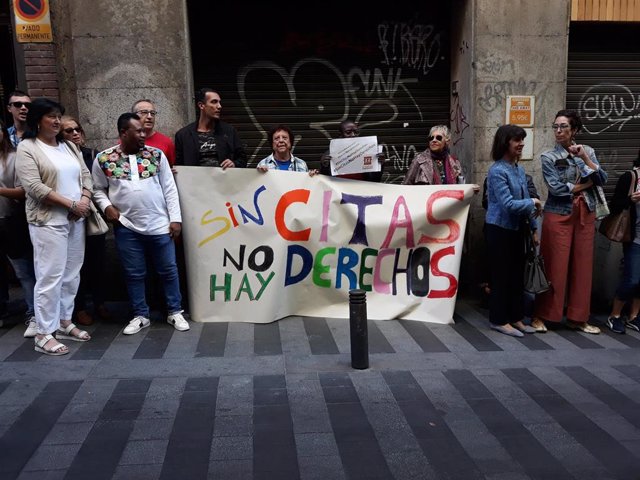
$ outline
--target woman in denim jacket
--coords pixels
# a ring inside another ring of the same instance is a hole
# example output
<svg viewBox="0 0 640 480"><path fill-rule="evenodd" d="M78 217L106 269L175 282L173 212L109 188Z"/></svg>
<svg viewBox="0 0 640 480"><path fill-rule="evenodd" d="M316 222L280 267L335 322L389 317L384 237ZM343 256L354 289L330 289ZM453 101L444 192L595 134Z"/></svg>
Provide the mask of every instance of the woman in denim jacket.
<svg viewBox="0 0 640 480"><path fill-rule="evenodd" d="M538 331L547 331L543 321L562 322L566 294L567 300L567 327L593 334L600 333L600 329L587 323L590 313L596 201L592 186L606 183L607 174L601 169L593 149L586 145L575 144L575 135L583 128L579 114L572 110L560 110L556 115L553 126L556 142L555 148L541 154L541 161L544 180L548 188L548 198L545 204L541 243L541 253L545 261L546 272L552 286L550 290L537 296L534 318L531 325Z"/></svg>
<svg viewBox="0 0 640 480"><path fill-rule="evenodd" d="M541 200L530 198L524 170L517 163L523 149L526 132L520 127L513 125L503 125L496 132L492 149L492 158L496 161L489 170L487 178L487 193L488 203L484 230L487 244L491 289L489 303L489 317L492 329L513 337L523 337L523 332L532 333L536 331L523 323L523 292L525 253L525 240L530 228L535 231L536 227L535 217L541 212Z"/></svg>

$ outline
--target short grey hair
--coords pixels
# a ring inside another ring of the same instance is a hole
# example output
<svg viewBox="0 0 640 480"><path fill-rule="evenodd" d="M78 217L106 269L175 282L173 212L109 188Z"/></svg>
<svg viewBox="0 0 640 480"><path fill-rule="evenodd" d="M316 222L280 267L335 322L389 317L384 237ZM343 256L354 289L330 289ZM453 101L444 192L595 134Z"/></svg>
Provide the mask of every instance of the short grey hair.
<svg viewBox="0 0 640 480"><path fill-rule="evenodd" d="M447 143L450 141L451 137L450 131L448 127L445 125L438 125L431 127L431 128L429 132L429 136L433 135L435 131L441 131L443 134L444 138Z"/></svg>
<svg viewBox="0 0 640 480"><path fill-rule="evenodd" d="M136 108L138 104L144 102L152 104L154 107L155 109L155 104L152 100L148 99L140 99L133 103L133 104L131 108L131 113L136 113Z"/></svg>

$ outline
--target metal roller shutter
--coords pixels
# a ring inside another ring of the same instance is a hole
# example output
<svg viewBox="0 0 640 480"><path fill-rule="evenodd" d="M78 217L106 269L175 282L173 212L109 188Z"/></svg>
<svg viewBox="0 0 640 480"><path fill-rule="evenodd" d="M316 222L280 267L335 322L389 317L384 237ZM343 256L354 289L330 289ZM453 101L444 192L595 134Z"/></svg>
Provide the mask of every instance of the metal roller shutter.
<svg viewBox="0 0 640 480"><path fill-rule="evenodd" d="M640 41L640 24L602 23L571 25L567 88L567 107L578 110L584 123L584 132L579 134L578 141L593 146L599 160L609 175L605 191L611 196L619 176L630 168L640 149Z"/></svg>
<svg viewBox="0 0 640 480"><path fill-rule="evenodd" d="M449 6L429 5L425 2L395 2L392 14L380 12L356 2L327 3L302 7L299 2L260 3L248 5L238 2L212 5L207 2L188 1L188 5L195 90L208 85L221 93L224 120L237 127L253 166L272 151L266 141L268 129L278 123L288 124L295 136L295 154L315 169L330 139L337 137L338 124L346 118L355 119L360 123L361 135L377 135L389 161L383 181L399 183L416 152L424 151L429 126L449 123L450 17ZM304 12L307 8L313 9L311 15Z"/></svg>

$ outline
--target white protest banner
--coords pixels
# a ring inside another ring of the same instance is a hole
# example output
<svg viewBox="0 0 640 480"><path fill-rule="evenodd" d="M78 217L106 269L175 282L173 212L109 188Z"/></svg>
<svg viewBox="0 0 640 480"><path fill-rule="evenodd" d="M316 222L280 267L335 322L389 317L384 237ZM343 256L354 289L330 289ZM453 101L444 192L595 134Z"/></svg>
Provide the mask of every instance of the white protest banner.
<svg viewBox="0 0 640 480"><path fill-rule="evenodd" d="M193 320L204 322L243 322L266 323L292 315L348 318L348 291L359 287L367 292L368 318L373 319L407 319L451 324L456 299L461 252L472 189L472 185L418 186L389 185L335 178L298 172L274 171L262 173L252 169L227 169L196 167L177 167L177 180L183 217L183 229L191 312Z"/></svg>
<svg viewBox="0 0 640 480"><path fill-rule="evenodd" d="M378 147L376 136L367 136L365 137L359 137L332 139L330 142L330 153L331 159L330 166L332 175L339 175L357 173L380 171L381 167L377 159Z"/></svg>

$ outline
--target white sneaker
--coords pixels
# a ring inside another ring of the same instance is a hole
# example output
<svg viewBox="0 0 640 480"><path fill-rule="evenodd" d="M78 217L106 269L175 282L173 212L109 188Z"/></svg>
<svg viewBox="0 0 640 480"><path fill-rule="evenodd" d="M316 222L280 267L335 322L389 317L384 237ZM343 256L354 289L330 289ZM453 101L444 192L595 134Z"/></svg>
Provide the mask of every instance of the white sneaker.
<svg viewBox="0 0 640 480"><path fill-rule="evenodd" d="M28 320L24 322L26 326L27 324L27 328L23 334L24 338L32 338L36 336L37 332L37 326L35 318L35 316L30 316Z"/></svg>
<svg viewBox="0 0 640 480"><path fill-rule="evenodd" d="M143 316L135 316L123 330L123 334L128 335L136 334L141 330L150 326L150 320Z"/></svg>
<svg viewBox="0 0 640 480"><path fill-rule="evenodd" d="M190 329L190 327L188 323L183 316L181 312L168 315L167 319L167 323L174 326L175 329L179 331L186 331Z"/></svg>

